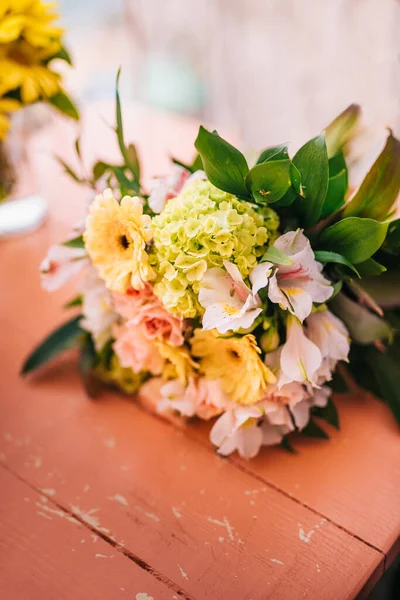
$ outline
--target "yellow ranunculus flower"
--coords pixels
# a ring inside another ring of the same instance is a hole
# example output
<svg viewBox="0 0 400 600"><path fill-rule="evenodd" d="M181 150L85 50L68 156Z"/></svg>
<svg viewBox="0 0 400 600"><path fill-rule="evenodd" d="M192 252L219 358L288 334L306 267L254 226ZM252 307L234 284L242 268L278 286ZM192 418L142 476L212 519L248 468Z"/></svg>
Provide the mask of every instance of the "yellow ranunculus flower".
<svg viewBox="0 0 400 600"><path fill-rule="evenodd" d="M141 200L136 197L125 196L120 203L115 199L111 190L107 190L95 198L90 208L86 223L86 229L84 235L86 249L101 278L105 281L106 285L110 290L125 293L130 286L137 290L143 288L145 282L153 278L155 274L149 263L145 244L152 239L151 222L150 216L143 214L143 208Z"/></svg>
<svg viewBox="0 0 400 600"><path fill-rule="evenodd" d="M249 334L242 337L219 337L216 330L208 331L196 329L191 341L192 349L192 354L200 359L200 370L208 379L219 380L224 391L233 402L244 405L251 405L260 401L262 393L268 383L275 383L276 379L273 374L260 359L260 351L254 335Z"/></svg>

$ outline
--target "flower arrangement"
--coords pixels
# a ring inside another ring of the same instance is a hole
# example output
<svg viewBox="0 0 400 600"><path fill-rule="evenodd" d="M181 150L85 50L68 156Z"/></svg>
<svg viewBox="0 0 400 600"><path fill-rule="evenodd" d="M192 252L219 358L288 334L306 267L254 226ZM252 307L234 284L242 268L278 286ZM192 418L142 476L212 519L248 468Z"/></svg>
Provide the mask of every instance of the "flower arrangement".
<svg viewBox="0 0 400 600"><path fill-rule="evenodd" d="M10 169L2 145L8 134L11 122L11 114L30 104L40 101L47 102L69 117L78 119L78 112L72 101L62 88L61 75L54 70L53 61L59 59L71 64L70 56L62 43L63 29L53 24L58 18L58 14L53 12L54 4L44 3L40 0L2 0L0 8L0 152L1 156L0 175L0 200L6 196L12 183Z"/></svg>
<svg viewBox="0 0 400 600"><path fill-rule="evenodd" d="M344 390L350 373L359 385L383 398L400 422L399 327L400 323L399 294L400 220L395 218L393 207L400 188L400 144L389 131L386 145L359 188L349 193L345 146L359 116L359 108L352 104L320 135L303 145L291 159L286 145L266 148L250 166L242 153L218 135L201 127L195 144L198 154L193 163L186 165L174 160L170 175L153 180L147 194L142 186L136 149L125 145L117 86L117 134L123 161L120 166L97 162L88 181L68 169L78 181L88 183L97 190L86 217L63 243L51 247L41 267L42 287L54 291L80 271L82 275L78 294L68 306L80 306L80 313L58 329L30 354L23 367L23 375L39 367L68 347L80 347L80 369L88 394L95 395L101 382L117 386L128 394L144 393L157 380L160 392L153 400L153 409L162 414L214 420L209 438L223 456L236 451L246 459L255 456L263 445L280 444L291 450L290 434L296 431L309 436L328 437L323 421L339 428L339 420L331 390Z"/></svg>

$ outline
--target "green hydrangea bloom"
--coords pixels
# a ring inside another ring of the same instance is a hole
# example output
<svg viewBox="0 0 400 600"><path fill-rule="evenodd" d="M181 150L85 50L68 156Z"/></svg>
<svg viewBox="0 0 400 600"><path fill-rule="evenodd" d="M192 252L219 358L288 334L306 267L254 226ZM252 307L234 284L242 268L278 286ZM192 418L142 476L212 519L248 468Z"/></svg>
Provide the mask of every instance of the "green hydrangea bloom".
<svg viewBox="0 0 400 600"><path fill-rule="evenodd" d="M169 201L163 212L152 219L154 242L150 259L158 274L155 286L155 292L169 311L187 318L199 317L204 311L198 301L198 294L202 277L208 268L222 266L225 259L236 264L243 277L247 276L257 263L257 259L264 253L267 240L279 227L279 219L272 209L263 209L263 214L256 212L250 204L218 189L208 181L195 180L188 185L178 197Z"/></svg>

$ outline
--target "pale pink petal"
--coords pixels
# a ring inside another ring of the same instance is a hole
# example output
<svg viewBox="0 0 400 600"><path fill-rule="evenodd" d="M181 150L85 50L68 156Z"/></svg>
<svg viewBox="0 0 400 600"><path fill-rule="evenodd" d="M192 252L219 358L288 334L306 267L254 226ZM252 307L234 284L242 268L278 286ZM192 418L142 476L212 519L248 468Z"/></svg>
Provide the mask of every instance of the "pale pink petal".
<svg viewBox="0 0 400 600"><path fill-rule="evenodd" d="M254 295L258 293L259 290L264 288L268 285L273 269L273 264L269 262L259 263L251 272L250 275L250 280L252 284L252 291Z"/></svg>
<svg viewBox="0 0 400 600"><path fill-rule="evenodd" d="M303 327L295 317L289 316L287 323L287 340L283 347L281 354L281 367L282 371L290 381L312 381L314 375L322 361L321 353L317 346L306 337Z"/></svg>
<svg viewBox="0 0 400 600"><path fill-rule="evenodd" d="M41 286L48 291L55 291L67 283L71 278L75 276L85 267L89 265L85 249L68 247L60 244L51 246L46 257L42 262L40 266L41 278Z"/></svg>
<svg viewBox="0 0 400 600"><path fill-rule="evenodd" d="M310 407L308 401L302 401L297 404L291 408L291 410L297 429L302 430L306 426L309 420L310 416Z"/></svg>
<svg viewBox="0 0 400 600"><path fill-rule="evenodd" d="M280 428L269 425L265 420L261 426L262 436L262 444L267 446L279 444L283 439L283 435Z"/></svg>
<svg viewBox="0 0 400 600"><path fill-rule="evenodd" d="M306 321L307 331L307 335L319 348L323 357L338 360L343 360L347 361L350 348L350 337L347 329L341 320L328 310L315 313L309 316Z"/></svg>
<svg viewBox="0 0 400 600"><path fill-rule="evenodd" d="M236 295L232 296L232 282L227 272L220 268L214 267L206 271L201 281L200 289L198 298L200 303L204 308L217 303L227 303L238 308L242 307L243 303Z"/></svg>
<svg viewBox="0 0 400 600"><path fill-rule="evenodd" d="M311 296L300 287L295 287L298 282L289 280L283 282L280 284L282 293L285 295L288 304L287 309L292 314L298 318L301 323L311 312L313 300Z"/></svg>
<svg viewBox="0 0 400 600"><path fill-rule="evenodd" d="M263 433L260 427L255 424L242 426L236 433L237 438L236 443L238 452L241 457L248 459L255 457L259 451L263 441Z"/></svg>

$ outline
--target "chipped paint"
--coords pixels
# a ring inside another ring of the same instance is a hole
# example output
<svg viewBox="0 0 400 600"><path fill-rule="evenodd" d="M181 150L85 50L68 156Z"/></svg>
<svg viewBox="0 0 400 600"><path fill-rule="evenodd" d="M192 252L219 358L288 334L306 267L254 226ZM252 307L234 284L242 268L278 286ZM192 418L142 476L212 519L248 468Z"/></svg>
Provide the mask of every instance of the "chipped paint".
<svg viewBox="0 0 400 600"><path fill-rule="evenodd" d="M147 512L141 507L137 505L136 504L135 509L141 512L143 512L144 515L153 520L159 523L160 519L157 515L153 513Z"/></svg>
<svg viewBox="0 0 400 600"><path fill-rule="evenodd" d="M313 530L311 530L307 533L306 534L302 526L299 529L299 539L304 542L307 543L309 543L311 539L312 535L316 532Z"/></svg>
<svg viewBox="0 0 400 600"><path fill-rule="evenodd" d="M216 524L223 527L227 530L228 535L231 540L234 541L233 529L228 520L226 516L224 516L222 521L220 521L211 517L208 517L207 520L212 523Z"/></svg>
<svg viewBox="0 0 400 600"><path fill-rule="evenodd" d="M54 496L56 492L57 491L53 488L41 488L41 492L50 496Z"/></svg>
<svg viewBox="0 0 400 600"><path fill-rule="evenodd" d="M137 593L135 599L138 600L154 600L154 598L146 593L144 592L140 592L142 593Z"/></svg>
<svg viewBox="0 0 400 600"><path fill-rule="evenodd" d="M113 449L116 447L116 442L115 438L109 438L105 440L104 441L105 445L110 448Z"/></svg>
<svg viewBox="0 0 400 600"><path fill-rule="evenodd" d="M171 509L173 514L177 519L182 518L182 514L178 508L176 507L172 507Z"/></svg>
<svg viewBox="0 0 400 600"><path fill-rule="evenodd" d="M128 506L128 502L125 497L120 494L116 494L113 496L108 497L109 500L115 501L119 503L124 506Z"/></svg>
<svg viewBox="0 0 400 600"><path fill-rule="evenodd" d="M178 567L183 578L187 580L189 579L187 574L179 564L178 563Z"/></svg>
<svg viewBox="0 0 400 600"><path fill-rule="evenodd" d="M273 558L272 557L271 562L272 562L276 564L283 565L285 564L281 561L277 559Z"/></svg>

